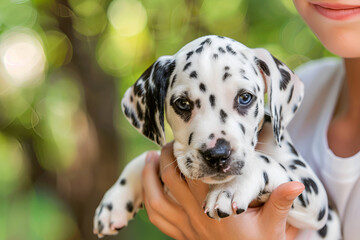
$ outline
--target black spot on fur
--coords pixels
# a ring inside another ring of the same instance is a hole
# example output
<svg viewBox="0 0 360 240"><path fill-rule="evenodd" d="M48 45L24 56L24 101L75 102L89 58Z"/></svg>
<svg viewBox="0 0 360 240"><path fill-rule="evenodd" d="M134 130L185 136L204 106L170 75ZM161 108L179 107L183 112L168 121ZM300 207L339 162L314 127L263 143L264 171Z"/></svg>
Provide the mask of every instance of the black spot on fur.
<svg viewBox="0 0 360 240"><path fill-rule="evenodd" d="M286 172L286 168L280 163L279 162L280 167L282 167Z"/></svg>
<svg viewBox="0 0 360 240"><path fill-rule="evenodd" d="M264 170L263 175L265 185L266 185L270 182L269 181L268 175Z"/></svg>
<svg viewBox="0 0 360 240"><path fill-rule="evenodd" d="M226 132L222 130L221 133L224 135L226 135Z"/></svg>
<svg viewBox="0 0 360 240"><path fill-rule="evenodd" d="M318 230L318 234L323 238L325 238L327 234L327 225L325 225L322 229Z"/></svg>
<svg viewBox="0 0 360 240"><path fill-rule="evenodd" d="M209 100L212 107L215 107L215 96L211 94L209 97Z"/></svg>
<svg viewBox="0 0 360 240"><path fill-rule="evenodd" d="M98 213L98 216L100 216L102 212L104 206L103 203L100 207L100 209Z"/></svg>
<svg viewBox="0 0 360 240"><path fill-rule="evenodd" d="M302 167L306 167L305 163L301 162L303 161L298 160L294 160L293 162L294 164Z"/></svg>
<svg viewBox="0 0 360 240"><path fill-rule="evenodd" d="M213 58L216 59L218 58L218 54L213 54Z"/></svg>
<svg viewBox="0 0 360 240"><path fill-rule="evenodd" d="M257 103L254 113L254 114L255 119L258 115L259 109L259 107Z"/></svg>
<svg viewBox="0 0 360 240"><path fill-rule="evenodd" d="M189 62L184 66L183 71L185 71L191 66L192 62Z"/></svg>
<svg viewBox="0 0 360 240"><path fill-rule="evenodd" d="M318 221L320 221L324 218L326 211L326 209L324 208L322 209L321 209L318 215Z"/></svg>
<svg viewBox="0 0 360 240"><path fill-rule="evenodd" d="M192 56L194 52L192 51L189 52L185 55L187 55L186 60L187 60Z"/></svg>
<svg viewBox="0 0 360 240"><path fill-rule="evenodd" d="M305 187L305 191L311 193L313 189L313 191L316 193L314 194L318 194L318 187L316 183L310 178L303 178L301 179Z"/></svg>
<svg viewBox="0 0 360 240"><path fill-rule="evenodd" d="M226 112L222 109L220 111L220 118L222 123L225 123L228 116Z"/></svg>
<svg viewBox="0 0 360 240"><path fill-rule="evenodd" d="M110 203L106 205L106 208L110 211L112 211L113 207L112 203Z"/></svg>
<svg viewBox="0 0 360 240"><path fill-rule="evenodd" d="M331 221L332 220L332 216L330 210L328 213L328 221Z"/></svg>
<svg viewBox="0 0 360 240"><path fill-rule="evenodd" d="M173 88L173 86L176 80L177 76L175 73L172 79L172 81L170 87Z"/></svg>
<svg viewBox="0 0 360 240"><path fill-rule="evenodd" d="M130 119L132 124L135 128L140 128L140 124L134 112L124 104L123 105L124 113L126 116L126 117Z"/></svg>
<svg viewBox="0 0 360 240"><path fill-rule="evenodd" d="M211 133L208 138L211 140L212 139L214 139L215 135L212 133Z"/></svg>
<svg viewBox="0 0 360 240"><path fill-rule="evenodd" d="M278 68L281 66L283 66L283 63L275 57L271 55Z"/></svg>
<svg viewBox="0 0 360 240"><path fill-rule="evenodd" d="M255 57L255 61L256 63L264 73L268 76L270 76L270 71L268 66L263 60L256 58Z"/></svg>
<svg viewBox="0 0 360 240"><path fill-rule="evenodd" d="M211 40L212 39L208 38L201 43L199 44L202 45L203 45L207 43L209 46L211 44Z"/></svg>
<svg viewBox="0 0 360 240"><path fill-rule="evenodd" d="M260 155L260 156L266 163L270 163L270 160L268 159L269 158L263 155Z"/></svg>
<svg viewBox="0 0 360 240"><path fill-rule="evenodd" d="M200 83L199 88L202 92L206 92L206 86L202 83Z"/></svg>
<svg viewBox="0 0 360 240"><path fill-rule="evenodd" d="M133 210L133 204L130 200L129 202L127 202L126 206L126 210L131 213Z"/></svg>
<svg viewBox="0 0 360 240"><path fill-rule="evenodd" d="M124 178L120 180L120 185L124 186L126 183L126 178L125 180Z"/></svg>
<svg viewBox="0 0 360 240"><path fill-rule="evenodd" d="M140 105L138 101L136 105L137 110L137 114L140 121L142 121L144 118L144 114Z"/></svg>
<svg viewBox="0 0 360 240"><path fill-rule="evenodd" d="M258 73L254 66L251 64L251 66L256 76L258 76Z"/></svg>
<svg viewBox="0 0 360 240"><path fill-rule="evenodd" d="M193 135L193 132L191 132L190 136L189 134L188 145L190 145L191 144Z"/></svg>
<svg viewBox="0 0 360 240"><path fill-rule="evenodd" d="M98 224L98 229L99 233L103 233L102 232L104 228L104 225L99 219Z"/></svg>
<svg viewBox="0 0 360 240"><path fill-rule="evenodd" d="M203 50L203 46L199 47L197 50L196 48L196 53L200 54Z"/></svg>
<svg viewBox="0 0 360 240"><path fill-rule="evenodd" d="M185 163L185 167L187 168L191 168L191 166L193 162L191 159L192 158L187 158Z"/></svg>
<svg viewBox="0 0 360 240"><path fill-rule="evenodd" d="M248 60L247 56L242 52L241 53L241 54L245 60Z"/></svg>
<svg viewBox="0 0 360 240"><path fill-rule="evenodd" d="M293 145L289 142L287 142L288 146L289 146L290 150L294 155L299 156L296 150Z"/></svg>
<svg viewBox="0 0 360 240"><path fill-rule="evenodd" d="M293 170L296 170L298 168L294 165L289 165L289 168Z"/></svg>
<svg viewBox="0 0 360 240"><path fill-rule="evenodd" d="M223 80L224 82L227 78L232 76L230 73L226 72L225 72L223 76Z"/></svg>
<svg viewBox="0 0 360 240"><path fill-rule="evenodd" d="M222 54L226 53L224 49L221 47L218 48L218 49L221 54Z"/></svg>
<svg viewBox="0 0 360 240"><path fill-rule="evenodd" d="M226 71L227 71L231 68L229 66L225 66L224 69Z"/></svg>
<svg viewBox="0 0 360 240"><path fill-rule="evenodd" d="M230 199L232 195L231 195L230 191L224 191L222 192L226 195L224 196L229 199L229 197Z"/></svg>
<svg viewBox="0 0 360 240"><path fill-rule="evenodd" d="M196 107L200 109L201 108L201 104L200 99L197 99L195 102Z"/></svg>
<svg viewBox="0 0 360 240"><path fill-rule="evenodd" d="M224 218L229 216L229 214L221 211L220 209L217 209L217 213L220 218Z"/></svg>
<svg viewBox="0 0 360 240"><path fill-rule="evenodd" d="M131 94L130 98L130 102L133 102L133 96Z"/></svg>
<svg viewBox="0 0 360 240"><path fill-rule="evenodd" d="M294 89L294 85L293 85L290 90L289 96L287 102L289 104L292 98Z"/></svg>
<svg viewBox="0 0 360 240"><path fill-rule="evenodd" d="M291 78L291 76L289 72L283 69L279 69L279 70L281 74L281 78L282 76L280 83L280 90L286 90Z"/></svg>
<svg viewBox="0 0 360 240"><path fill-rule="evenodd" d="M236 55L236 52L232 49L230 45L227 45L226 48L227 52L233 54L231 55Z"/></svg>
<svg viewBox="0 0 360 240"><path fill-rule="evenodd" d="M197 78L197 76L198 76L196 71L192 71L190 74L190 78Z"/></svg>
<svg viewBox="0 0 360 240"><path fill-rule="evenodd" d="M294 105L292 110L294 114L297 110L298 108L298 105Z"/></svg>
<svg viewBox="0 0 360 240"><path fill-rule="evenodd" d="M301 193L298 197L298 198L300 201L302 206L305 207L306 207L306 202L305 204L304 198L302 194Z"/></svg>
<svg viewBox="0 0 360 240"><path fill-rule="evenodd" d="M244 125L241 123L239 123L239 125L243 133L244 135L246 131Z"/></svg>

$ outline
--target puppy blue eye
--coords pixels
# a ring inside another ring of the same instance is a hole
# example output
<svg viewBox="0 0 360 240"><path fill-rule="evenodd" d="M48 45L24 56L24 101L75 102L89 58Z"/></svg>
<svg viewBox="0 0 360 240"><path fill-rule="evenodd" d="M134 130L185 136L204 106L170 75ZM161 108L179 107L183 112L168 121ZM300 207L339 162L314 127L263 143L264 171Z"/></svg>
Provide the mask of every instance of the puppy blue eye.
<svg viewBox="0 0 360 240"><path fill-rule="evenodd" d="M243 94L239 95L238 99L238 103L241 105L246 105L250 104L253 98L253 96L249 93L245 92L247 93L241 93Z"/></svg>
<svg viewBox="0 0 360 240"><path fill-rule="evenodd" d="M181 110L184 111L189 111L191 110L191 106L190 102L187 99L181 98L175 101L175 103L176 107Z"/></svg>

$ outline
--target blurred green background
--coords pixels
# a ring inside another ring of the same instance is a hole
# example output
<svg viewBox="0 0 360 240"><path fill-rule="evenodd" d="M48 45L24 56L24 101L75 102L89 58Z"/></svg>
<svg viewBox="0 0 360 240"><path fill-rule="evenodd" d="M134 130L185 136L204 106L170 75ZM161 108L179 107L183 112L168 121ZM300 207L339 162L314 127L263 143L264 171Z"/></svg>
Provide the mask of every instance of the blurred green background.
<svg viewBox="0 0 360 240"><path fill-rule="evenodd" d="M244 43L250 47L264 47L293 68L309 60L330 55L320 44L298 16L290 0L224 0L220 1L212 0L0 0L0 240L48 239L52 240L97 239L92 233L92 216L105 191L114 183L124 165L131 159L145 150L158 148L138 133L124 119L119 106L122 94L152 62L160 56L172 54L188 42L199 36L213 34L228 36ZM148 221L145 211L141 211L118 236L107 239L168 239Z"/></svg>

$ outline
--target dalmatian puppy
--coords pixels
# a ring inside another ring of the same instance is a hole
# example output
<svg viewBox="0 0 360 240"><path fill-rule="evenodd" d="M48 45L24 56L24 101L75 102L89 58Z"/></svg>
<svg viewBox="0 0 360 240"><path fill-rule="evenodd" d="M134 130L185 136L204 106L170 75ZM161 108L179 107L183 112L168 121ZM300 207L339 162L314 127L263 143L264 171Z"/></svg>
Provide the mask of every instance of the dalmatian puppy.
<svg viewBox="0 0 360 240"><path fill-rule="evenodd" d="M201 180L209 185L209 191L204 203L204 211L211 218L220 219L246 211L250 202L255 199L262 202L266 201L273 190L282 183L293 181L302 182L305 186L304 192L295 200L288 217L288 223L298 228L314 230L318 239L341 239L341 234L339 220L335 212L328 208L327 196L323 186L312 170L295 149L288 134L285 129L302 101L304 89L302 82L286 65L275 58L266 49L250 49L240 43L228 38L217 36L205 36L188 43L174 55L161 57L143 73L133 86L127 90L122 101L123 112L132 125L144 135L161 146L165 144L164 123L164 110L174 136L174 155L181 173L188 178ZM117 181L106 193L96 211L94 219L94 233L99 236L116 234L121 228L125 227L138 210L142 200L141 174L144 166L145 153L129 163Z"/></svg>

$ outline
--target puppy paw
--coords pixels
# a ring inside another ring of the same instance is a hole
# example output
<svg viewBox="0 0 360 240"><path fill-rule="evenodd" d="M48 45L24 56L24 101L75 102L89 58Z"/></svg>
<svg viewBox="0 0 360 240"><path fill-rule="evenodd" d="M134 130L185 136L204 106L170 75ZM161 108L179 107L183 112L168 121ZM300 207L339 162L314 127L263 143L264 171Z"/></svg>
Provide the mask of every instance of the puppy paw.
<svg viewBox="0 0 360 240"><path fill-rule="evenodd" d="M206 198L204 205L204 212L211 218L218 219L227 217L236 214L240 214L247 210L248 206L252 200L256 195L254 190L252 189L242 187L241 184L237 184L237 180L229 183L218 185L213 186L210 190Z"/></svg>
<svg viewBox="0 0 360 240"><path fill-rule="evenodd" d="M107 191L98 207L97 207L94 218L93 227L93 232L100 238L106 235L114 235L118 233L118 231L127 226L129 220L131 220L139 209L142 200L141 196L134 197L135 195L130 187L126 186L121 186L116 184Z"/></svg>

